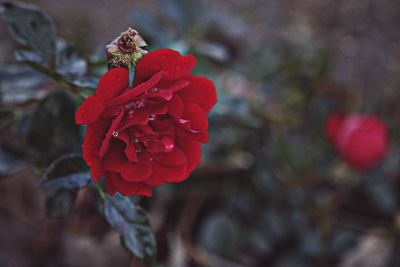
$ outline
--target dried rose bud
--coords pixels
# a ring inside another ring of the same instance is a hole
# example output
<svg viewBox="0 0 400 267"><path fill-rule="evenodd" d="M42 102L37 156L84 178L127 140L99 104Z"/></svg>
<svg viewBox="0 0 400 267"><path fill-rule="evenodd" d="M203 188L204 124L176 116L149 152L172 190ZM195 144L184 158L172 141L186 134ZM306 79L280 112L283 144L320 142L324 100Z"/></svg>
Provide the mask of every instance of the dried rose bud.
<svg viewBox="0 0 400 267"><path fill-rule="evenodd" d="M147 47L147 45L143 38L139 35L137 31L131 28L128 29L128 30L122 33L108 45L106 47L107 58L107 62L110 68L121 67L129 68L133 64L135 65L142 56L148 52L142 48Z"/></svg>

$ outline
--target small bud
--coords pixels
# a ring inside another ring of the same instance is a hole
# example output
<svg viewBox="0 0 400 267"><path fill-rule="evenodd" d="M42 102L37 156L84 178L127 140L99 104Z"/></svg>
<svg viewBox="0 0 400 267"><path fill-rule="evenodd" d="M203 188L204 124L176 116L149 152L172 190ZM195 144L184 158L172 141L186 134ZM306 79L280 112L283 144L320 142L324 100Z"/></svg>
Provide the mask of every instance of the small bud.
<svg viewBox="0 0 400 267"><path fill-rule="evenodd" d="M106 47L107 58L107 62L110 68L119 67L124 67L129 68L133 64L135 65L142 56L148 52L142 48L147 47L147 45L143 38L139 35L137 31L131 28L128 29L128 30L122 33L108 45Z"/></svg>

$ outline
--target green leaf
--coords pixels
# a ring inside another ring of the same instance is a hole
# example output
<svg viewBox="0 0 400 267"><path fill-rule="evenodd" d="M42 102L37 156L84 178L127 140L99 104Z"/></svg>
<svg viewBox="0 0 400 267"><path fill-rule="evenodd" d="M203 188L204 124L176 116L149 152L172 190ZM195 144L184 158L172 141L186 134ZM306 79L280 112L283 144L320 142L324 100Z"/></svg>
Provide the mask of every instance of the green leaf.
<svg viewBox="0 0 400 267"><path fill-rule="evenodd" d="M29 47L33 52L39 56L40 62L47 66L51 66L55 64L56 46L56 31L53 23L50 17L45 13L34 6L18 3L5 2L1 6L0 13L9 31L16 41L25 46Z"/></svg>
<svg viewBox="0 0 400 267"><path fill-rule="evenodd" d="M15 111L12 109L8 107L3 105L0 102L0 129L2 130L6 128L8 126L14 121L15 121L17 116Z"/></svg>
<svg viewBox="0 0 400 267"><path fill-rule="evenodd" d="M87 185L91 178L88 172L88 168L86 164L81 155L77 154L69 154L71 155L66 155L58 159L51 164L42 177L42 179L39 185L47 189L80 189Z"/></svg>
<svg viewBox="0 0 400 267"><path fill-rule="evenodd" d="M89 173L87 172L88 168L81 155L75 154L66 155L53 162L43 175L39 185L47 190L46 193L46 212L49 218L61 218L66 216L73 206L76 197L77 191L87 185L91 178Z"/></svg>
<svg viewBox="0 0 400 267"><path fill-rule="evenodd" d="M32 149L34 160L37 165L46 167L56 159L63 155L67 154L80 152L81 141L79 128L75 123L74 115L75 109L75 102L65 93L61 91L50 95L44 99L43 99L34 113L31 122L27 135L27 142Z"/></svg>
<svg viewBox="0 0 400 267"><path fill-rule="evenodd" d="M51 190L46 193L46 213L47 217L54 219L60 219L64 218L68 215L74 204L76 199L77 191L65 190Z"/></svg>
<svg viewBox="0 0 400 267"><path fill-rule="evenodd" d="M86 74L87 70L87 62L78 56L78 54L76 50L73 46L68 44L61 40L57 41L57 53L58 57L57 68L57 72L66 77L73 80L81 77Z"/></svg>
<svg viewBox="0 0 400 267"><path fill-rule="evenodd" d="M19 155L13 151L4 147L0 147L0 177L3 176L11 175L19 171L23 168L24 164L23 158Z"/></svg>
<svg viewBox="0 0 400 267"><path fill-rule="evenodd" d="M111 197L104 194L102 199L103 201L101 211L110 225L120 234L124 245L133 255L141 259L150 260L155 258L156 254L156 243L154 235L150 226L148 215L143 209L133 204L129 198L118 195Z"/></svg>

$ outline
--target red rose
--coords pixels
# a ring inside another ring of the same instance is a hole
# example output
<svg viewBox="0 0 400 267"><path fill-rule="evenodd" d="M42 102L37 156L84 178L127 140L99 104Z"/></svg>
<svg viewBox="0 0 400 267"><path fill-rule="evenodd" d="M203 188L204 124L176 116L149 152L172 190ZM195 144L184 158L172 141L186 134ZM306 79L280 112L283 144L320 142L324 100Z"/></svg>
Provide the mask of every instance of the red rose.
<svg viewBox="0 0 400 267"><path fill-rule="evenodd" d="M152 192L152 187L161 185L167 182L171 183L184 181L201 161L201 149L200 142L204 143L208 141L207 127L208 128L207 114L216 103L217 99L214 83L206 78L192 75L191 71L195 64L195 59L192 55L182 56L177 52L169 49L161 49L145 55L137 64L132 88L129 88L129 75L127 70L123 68L111 69L101 77L96 92L83 102L76 113L76 124L88 124L83 145L83 155L85 160L90 167L92 177L97 183L102 175L105 179L107 192L112 195L116 192L126 195L136 194L150 196Z"/></svg>
<svg viewBox="0 0 400 267"><path fill-rule="evenodd" d="M388 144L387 128L375 115L365 114L352 114L347 116L331 115L328 118L326 122L326 128L327 136L343 159L352 167L358 170L364 171L375 167L381 160L384 156L386 152Z"/></svg>

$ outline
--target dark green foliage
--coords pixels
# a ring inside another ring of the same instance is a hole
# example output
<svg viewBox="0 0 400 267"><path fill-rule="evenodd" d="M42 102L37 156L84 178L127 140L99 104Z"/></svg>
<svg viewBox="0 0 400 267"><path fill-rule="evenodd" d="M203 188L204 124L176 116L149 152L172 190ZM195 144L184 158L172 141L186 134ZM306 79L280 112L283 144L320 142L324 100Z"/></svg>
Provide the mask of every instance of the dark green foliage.
<svg viewBox="0 0 400 267"><path fill-rule="evenodd" d="M46 67L54 66L56 53L56 32L53 23L48 15L35 7L20 3L6 2L1 5L1 14L5 23L13 37L21 44L25 46L35 53L35 60L42 62Z"/></svg>
<svg viewBox="0 0 400 267"><path fill-rule="evenodd" d="M120 234L124 245L128 250L131 253L135 256L151 262L155 258L156 252L156 243L155 238L149 223L149 219L147 214L143 209L132 203L128 197L122 197L119 195L112 197L104 195L101 200L102 202L101 211L110 225Z"/></svg>
<svg viewBox="0 0 400 267"><path fill-rule="evenodd" d="M81 138L79 128L75 123L74 117L75 105L69 95L63 92L57 92L48 96L40 103L31 120L31 123L27 135L27 143L31 146L35 161L38 165L47 166L55 159L65 154L76 152L80 151Z"/></svg>
<svg viewBox="0 0 400 267"><path fill-rule="evenodd" d="M40 186L46 189L46 209L47 215L51 218L62 218L66 216L73 206L75 199L78 190L86 186L91 178L86 165L82 157L76 154L64 156L53 162L43 175L39 185Z"/></svg>

